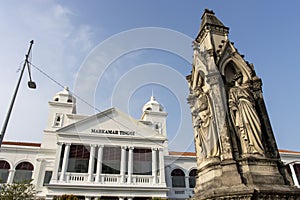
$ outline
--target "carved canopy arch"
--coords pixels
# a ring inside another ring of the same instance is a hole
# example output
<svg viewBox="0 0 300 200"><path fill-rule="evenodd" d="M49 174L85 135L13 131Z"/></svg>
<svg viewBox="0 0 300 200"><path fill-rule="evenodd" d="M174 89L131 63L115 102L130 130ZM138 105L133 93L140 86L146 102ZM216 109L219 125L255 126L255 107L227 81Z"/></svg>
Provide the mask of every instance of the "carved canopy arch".
<svg viewBox="0 0 300 200"><path fill-rule="evenodd" d="M249 82L252 78L252 74L251 71L252 71L245 61L243 59L242 61L237 59L233 57L232 57L228 59L221 65L221 73L225 78L227 83L229 83L231 82L234 75L235 74L239 72L241 72L243 76L243 83Z"/></svg>
<svg viewBox="0 0 300 200"><path fill-rule="evenodd" d="M207 85L205 84L206 78L206 76L205 71L203 71L199 69L197 69L193 75L192 79L191 88L194 89L198 86L200 86L200 87L204 85Z"/></svg>

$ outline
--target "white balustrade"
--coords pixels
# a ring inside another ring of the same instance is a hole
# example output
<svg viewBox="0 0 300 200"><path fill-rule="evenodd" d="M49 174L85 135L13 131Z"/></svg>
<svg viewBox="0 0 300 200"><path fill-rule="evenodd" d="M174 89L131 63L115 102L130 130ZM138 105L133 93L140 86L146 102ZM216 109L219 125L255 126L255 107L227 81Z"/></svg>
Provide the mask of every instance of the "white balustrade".
<svg viewBox="0 0 300 200"><path fill-rule="evenodd" d="M152 184L153 182L153 176L149 175L132 175L132 182L135 184L141 185L146 184Z"/></svg>
<svg viewBox="0 0 300 200"><path fill-rule="evenodd" d="M129 184L131 183L127 183L128 175L125 176L125 182L122 182L122 176L119 174L100 174L99 178L100 182L96 182L95 180L96 178L96 174L92 174L92 182L90 183L97 184L124 184ZM66 172L65 175L65 181L59 183L69 183L76 184L76 183L80 184L84 183L85 184L89 183L89 174L87 173L80 173ZM159 178L156 179L157 184L153 182L154 178L152 175L132 175L132 180L131 184L137 185L152 185L159 184ZM59 175L62 173L60 172L57 174Z"/></svg>
<svg viewBox="0 0 300 200"><path fill-rule="evenodd" d="M120 183L121 177L119 174L103 174L105 175L101 175L101 182L105 184L109 184Z"/></svg>
<svg viewBox="0 0 300 200"><path fill-rule="evenodd" d="M73 173L67 172L66 175L66 182L71 183L78 183L87 182L88 180L88 174L86 173Z"/></svg>

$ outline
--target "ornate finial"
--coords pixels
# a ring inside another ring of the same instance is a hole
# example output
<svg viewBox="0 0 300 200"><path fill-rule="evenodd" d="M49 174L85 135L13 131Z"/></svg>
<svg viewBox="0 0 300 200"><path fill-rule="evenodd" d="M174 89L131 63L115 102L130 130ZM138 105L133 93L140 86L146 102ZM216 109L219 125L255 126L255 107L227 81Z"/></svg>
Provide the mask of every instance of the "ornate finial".
<svg viewBox="0 0 300 200"><path fill-rule="evenodd" d="M156 100L154 96L153 87L152 89L152 93L150 99L151 101L155 101Z"/></svg>
<svg viewBox="0 0 300 200"><path fill-rule="evenodd" d="M69 91L69 89L67 85L66 87L65 85L64 90Z"/></svg>
<svg viewBox="0 0 300 200"><path fill-rule="evenodd" d="M210 10L206 8L204 11L204 13L215 14L213 11L214 10Z"/></svg>
<svg viewBox="0 0 300 200"><path fill-rule="evenodd" d="M213 15L216 14L212 11L214 10L210 10L206 8L204 11L203 15L202 16L201 18L202 20L205 14L209 14Z"/></svg>

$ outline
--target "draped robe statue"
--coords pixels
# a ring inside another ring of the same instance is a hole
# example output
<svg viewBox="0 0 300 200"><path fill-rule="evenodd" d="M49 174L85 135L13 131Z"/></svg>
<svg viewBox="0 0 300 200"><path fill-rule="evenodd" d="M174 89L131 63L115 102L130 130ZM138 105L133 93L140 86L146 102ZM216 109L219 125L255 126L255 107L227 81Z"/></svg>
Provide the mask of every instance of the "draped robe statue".
<svg viewBox="0 0 300 200"><path fill-rule="evenodd" d="M237 73L234 78L235 84L229 91L229 105L232 121L236 128L241 145L242 154L257 154L264 155L264 149L262 143L262 137L261 124L255 108L253 96L248 86L242 85L242 73Z"/></svg>
<svg viewBox="0 0 300 200"><path fill-rule="evenodd" d="M191 105L192 109L192 113L194 128L195 144L197 155L197 157L202 158L210 158L219 156L220 150L218 138L217 133L214 127L213 122L211 107L208 95L207 95L199 85L193 91L190 97L190 104L192 98L193 105Z"/></svg>

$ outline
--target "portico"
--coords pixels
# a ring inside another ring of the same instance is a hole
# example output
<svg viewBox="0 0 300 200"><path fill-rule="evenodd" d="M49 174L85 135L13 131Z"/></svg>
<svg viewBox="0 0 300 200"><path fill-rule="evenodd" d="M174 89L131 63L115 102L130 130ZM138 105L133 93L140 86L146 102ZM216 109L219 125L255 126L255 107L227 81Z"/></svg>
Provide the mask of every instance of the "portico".
<svg viewBox="0 0 300 200"><path fill-rule="evenodd" d="M56 155L62 159L57 159L55 165L60 167L55 167L51 181L51 183L82 183L86 184L90 183L95 184L131 184L154 185L159 185L164 183L164 172L163 153L163 149L155 148L150 149L144 148L138 148L139 150L150 151L151 149L151 158L148 163L143 160L143 167L147 167L151 171L140 169L142 168L133 168L133 160L134 154L138 154L134 157L148 157L147 153L134 152L134 146L115 146L114 149L121 150L120 164L118 169L118 164L113 166L103 166L105 161L103 161L103 150L107 147L103 145L95 145L93 144L89 146L81 144L84 148L91 150L88 153L89 160L87 161L88 165L88 171L84 172L68 171L70 152L72 145L78 146L78 144L65 143L59 142L57 149L61 151ZM106 169L106 173L102 171L103 167L111 169L112 167L111 173ZM106 149L107 154L112 153L112 152ZM84 152L76 152L80 154Z"/></svg>

